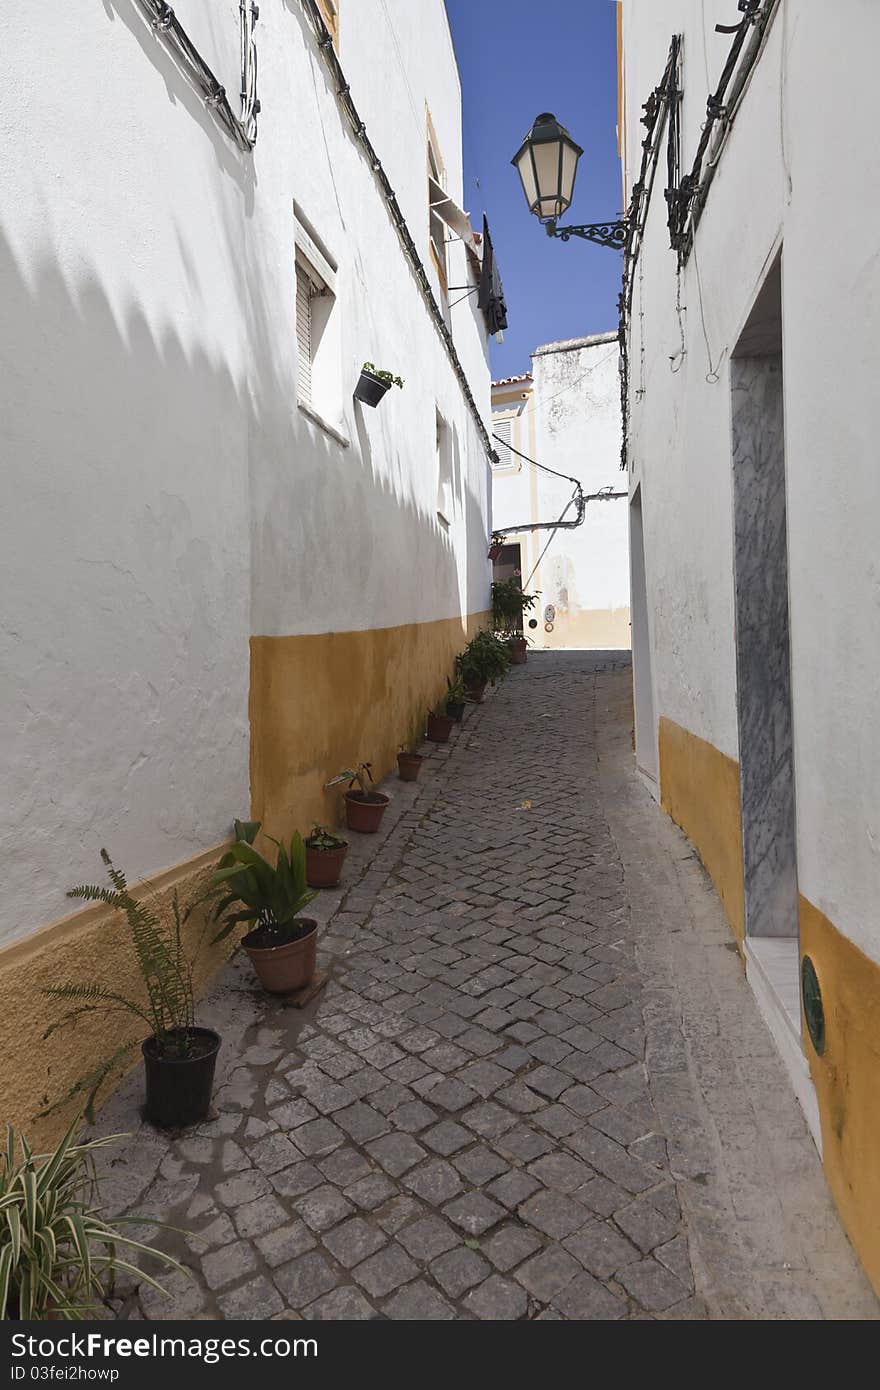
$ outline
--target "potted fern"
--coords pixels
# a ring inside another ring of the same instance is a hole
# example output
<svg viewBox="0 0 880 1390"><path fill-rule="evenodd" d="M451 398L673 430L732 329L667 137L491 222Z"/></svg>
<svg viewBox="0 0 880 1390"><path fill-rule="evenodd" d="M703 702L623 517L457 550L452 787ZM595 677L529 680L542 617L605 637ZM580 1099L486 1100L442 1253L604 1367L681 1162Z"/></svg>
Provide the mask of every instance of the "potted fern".
<svg viewBox="0 0 880 1390"><path fill-rule="evenodd" d="M119 1250L149 1256L173 1271L187 1273L171 1256L124 1234L118 1227L127 1224L143 1226L148 1217L118 1217L112 1225L102 1218L97 1204L98 1188L94 1154L125 1136L115 1135L76 1145L73 1138L80 1119L76 1119L51 1153L34 1154L23 1135L19 1136L7 1125L5 1150L0 1155L0 1320L82 1320L93 1315L105 1297L112 1295L114 1277L125 1272L168 1296L155 1279L120 1255Z"/></svg>
<svg viewBox="0 0 880 1390"><path fill-rule="evenodd" d="M315 824L312 831L305 841L306 857L306 876L308 885L313 888L323 888L336 886L340 877L349 846L346 840L336 835L326 827Z"/></svg>
<svg viewBox="0 0 880 1390"><path fill-rule="evenodd" d="M373 779L370 763L363 762L352 769L345 770L325 784L327 789L348 781L349 787L344 796L346 822L349 829L362 833L376 833L379 829L385 811L390 803L390 797L372 789Z"/></svg>
<svg viewBox="0 0 880 1390"><path fill-rule="evenodd" d="M393 384L402 389L404 385L403 379L390 372L378 368L371 362L365 362L362 367L359 379L354 392L355 399L374 408L379 404Z"/></svg>
<svg viewBox="0 0 880 1390"><path fill-rule="evenodd" d="M217 865L207 897L217 899L212 916L224 922L214 941L223 941L238 925L250 923L250 929L240 942L248 955L264 988L271 993L288 994L310 983L316 966L317 921L299 915L317 895L307 887L305 846L301 836L295 831L288 846L272 838L278 852L275 867L253 847L262 823L234 821L236 840Z"/></svg>
<svg viewBox="0 0 880 1390"><path fill-rule="evenodd" d="M216 1061L222 1038L213 1030L194 1025L193 960L187 959L182 940L182 922L192 909L182 916L176 891L172 900L171 922L165 922L153 907L132 897L124 873L115 867L104 848L100 855L107 869L110 887L83 884L71 890L67 896L110 906L126 919L146 1001L125 996L98 984L69 982L44 989L46 996L71 1003L73 1007L46 1029L44 1039L84 1016L128 1013L143 1021L150 1031L141 1045L145 1068L146 1118L160 1127L176 1129L197 1123L205 1117L210 1105ZM79 1095L86 1095L85 1113L90 1122L94 1117L94 1103L101 1085L138 1044L137 1038L121 1044L97 1069L80 1079L62 1099L41 1112L48 1115Z"/></svg>

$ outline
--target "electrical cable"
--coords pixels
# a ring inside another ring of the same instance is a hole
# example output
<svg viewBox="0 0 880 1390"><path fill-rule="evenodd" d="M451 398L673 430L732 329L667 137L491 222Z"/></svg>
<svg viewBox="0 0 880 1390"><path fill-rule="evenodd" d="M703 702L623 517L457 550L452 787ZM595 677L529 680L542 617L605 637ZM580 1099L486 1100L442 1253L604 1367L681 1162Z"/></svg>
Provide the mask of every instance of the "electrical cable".
<svg viewBox="0 0 880 1390"><path fill-rule="evenodd" d="M571 476L560 473L540 463L521 452L501 437L493 433L493 438L497 441L505 445L508 450L533 466L547 473L573 483L579 488L581 485L578 479Z"/></svg>
<svg viewBox="0 0 880 1390"><path fill-rule="evenodd" d="M521 586L523 590L527 590L528 586L539 567L553 539L561 525L564 525L563 518L575 499L570 499L565 508L561 514L557 523L553 528L546 544L537 559L527 579Z"/></svg>
<svg viewBox="0 0 880 1390"><path fill-rule="evenodd" d="M256 97L256 52L252 37L253 27L257 17L256 5L248 7L240 0L240 13L242 25L242 59L241 92L250 94L249 104L243 103L242 118L235 115L222 85L189 37L166 0L137 0L152 30L168 49L183 72L199 93L206 105L226 131L244 151L250 151L256 142L256 115L260 107Z"/></svg>
<svg viewBox="0 0 880 1390"><path fill-rule="evenodd" d="M315 0L300 0L335 88L337 99L350 125L355 138L361 146L382 192L387 209L405 254L412 267L435 327L443 342L451 365L471 414L473 423L490 460L497 464L497 455L491 444L488 431L476 403L466 374L459 358L452 334L432 289L429 277L384 166L367 134L366 127L350 94L350 87L336 52L332 37Z"/></svg>

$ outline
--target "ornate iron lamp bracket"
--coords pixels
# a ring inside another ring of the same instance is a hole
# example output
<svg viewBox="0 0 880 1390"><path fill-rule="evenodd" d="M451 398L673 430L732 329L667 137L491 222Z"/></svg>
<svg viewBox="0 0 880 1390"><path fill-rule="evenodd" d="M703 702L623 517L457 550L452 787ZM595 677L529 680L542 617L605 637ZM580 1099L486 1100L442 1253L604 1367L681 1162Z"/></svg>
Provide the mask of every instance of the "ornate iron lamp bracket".
<svg viewBox="0 0 880 1390"><path fill-rule="evenodd" d="M627 224L625 220L611 221L593 224L567 225L559 228L556 219L546 219L543 224L548 235L566 241L574 236L616 250L622 249L626 239Z"/></svg>

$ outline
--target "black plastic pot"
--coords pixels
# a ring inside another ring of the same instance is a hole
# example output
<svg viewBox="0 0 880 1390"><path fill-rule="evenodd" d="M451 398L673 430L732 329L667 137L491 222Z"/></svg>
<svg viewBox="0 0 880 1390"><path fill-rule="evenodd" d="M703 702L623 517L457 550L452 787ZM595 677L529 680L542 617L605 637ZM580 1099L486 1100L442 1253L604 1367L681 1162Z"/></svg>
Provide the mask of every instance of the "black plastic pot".
<svg viewBox="0 0 880 1390"><path fill-rule="evenodd" d="M376 408L390 388L391 382L382 379L368 371L362 370L354 393L355 399L366 405Z"/></svg>
<svg viewBox="0 0 880 1390"><path fill-rule="evenodd" d="M142 1045L146 1084L145 1117L154 1124L164 1129L178 1129L193 1125L207 1117L212 1096L216 1060L221 1043L221 1037L211 1029L193 1027L188 1032L196 1047L196 1055L186 1058L169 1057L159 1053L155 1037L147 1038Z"/></svg>
<svg viewBox="0 0 880 1390"><path fill-rule="evenodd" d="M465 708L465 701L447 701L446 706L446 713L456 722L461 722L464 716Z"/></svg>

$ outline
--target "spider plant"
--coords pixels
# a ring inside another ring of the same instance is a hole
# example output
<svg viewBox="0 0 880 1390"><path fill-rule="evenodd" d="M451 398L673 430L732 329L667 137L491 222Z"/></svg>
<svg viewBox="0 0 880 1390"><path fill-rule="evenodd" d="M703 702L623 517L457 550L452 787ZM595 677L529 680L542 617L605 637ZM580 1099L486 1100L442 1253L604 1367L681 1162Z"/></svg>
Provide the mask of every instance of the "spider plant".
<svg viewBox="0 0 880 1390"><path fill-rule="evenodd" d="M7 1125L5 1152L0 1152L0 1319L39 1320L50 1316L64 1320L81 1320L89 1315L106 1294L112 1293L114 1275L126 1271L165 1294L159 1283L117 1253L119 1248L151 1257L172 1270L186 1272L176 1260L160 1251L123 1234L117 1227L122 1223L143 1224L144 1217L118 1218L113 1226L101 1217L97 1204L98 1192L94 1153L126 1136L114 1135L81 1144L74 1143L75 1120L52 1153L34 1155L24 1137Z"/></svg>

